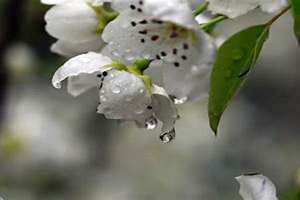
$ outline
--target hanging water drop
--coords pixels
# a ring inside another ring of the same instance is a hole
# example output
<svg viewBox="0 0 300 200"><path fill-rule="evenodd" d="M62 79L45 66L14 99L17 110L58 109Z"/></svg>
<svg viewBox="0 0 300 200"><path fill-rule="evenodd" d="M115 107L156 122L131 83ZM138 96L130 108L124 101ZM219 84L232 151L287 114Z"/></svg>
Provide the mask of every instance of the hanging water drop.
<svg viewBox="0 0 300 200"><path fill-rule="evenodd" d="M164 133L163 132L160 136L160 140L163 142L161 143L167 144L174 140L176 136L176 134L175 129L172 129L171 131Z"/></svg>
<svg viewBox="0 0 300 200"><path fill-rule="evenodd" d="M184 97L179 99L175 98L174 101L174 103L178 105L183 104L186 102L187 102L188 98L189 97Z"/></svg>
<svg viewBox="0 0 300 200"><path fill-rule="evenodd" d="M152 116L151 118L150 116L150 118L146 120L145 124L145 128L148 130L154 130L157 126L158 122L156 118Z"/></svg>

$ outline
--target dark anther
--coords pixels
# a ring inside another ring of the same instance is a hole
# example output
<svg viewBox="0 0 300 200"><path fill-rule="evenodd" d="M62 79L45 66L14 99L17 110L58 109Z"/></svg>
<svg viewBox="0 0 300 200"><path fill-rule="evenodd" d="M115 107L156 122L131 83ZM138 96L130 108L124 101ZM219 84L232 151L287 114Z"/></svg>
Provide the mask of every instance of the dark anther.
<svg viewBox="0 0 300 200"><path fill-rule="evenodd" d="M152 42L153 41L157 41L159 38L159 36L157 35L155 35L151 37Z"/></svg>
<svg viewBox="0 0 300 200"><path fill-rule="evenodd" d="M150 20L153 22L151 23L162 24L163 22L163 21L155 19Z"/></svg>
<svg viewBox="0 0 300 200"><path fill-rule="evenodd" d="M140 3L138 4L143 5L143 1L142 0L138 2Z"/></svg>
<svg viewBox="0 0 300 200"><path fill-rule="evenodd" d="M130 7L132 10L136 9L136 6L134 5L130 5Z"/></svg>
<svg viewBox="0 0 300 200"><path fill-rule="evenodd" d="M141 34L146 35L147 34L147 30L143 30L138 32Z"/></svg>
<svg viewBox="0 0 300 200"><path fill-rule="evenodd" d="M184 60L187 60L187 56L183 55L180 57Z"/></svg>
<svg viewBox="0 0 300 200"><path fill-rule="evenodd" d="M156 55L156 59L160 60L162 58L158 55Z"/></svg>
<svg viewBox="0 0 300 200"><path fill-rule="evenodd" d="M149 110L153 109L152 106L147 106L148 111Z"/></svg>
<svg viewBox="0 0 300 200"><path fill-rule="evenodd" d="M147 24L148 23L147 20L143 20L138 23L142 24Z"/></svg>
<svg viewBox="0 0 300 200"><path fill-rule="evenodd" d="M102 74L97 74L97 77L100 78L102 77Z"/></svg>
<svg viewBox="0 0 300 200"><path fill-rule="evenodd" d="M183 47L185 50L189 49L189 46L186 42L185 44L184 42Z"/></svg>
<svg viewBox="0 0 300 200"><path fill-rule="evenodd" d="M173 50L173 54L176 55L178 51L175 47Z"/></svg>
<svg viewBox="0 0 300 200"><path fill-rule="evenodd" d="M175 62L174 65L175 67L179 67L180 65L180 63L179 62Z"/></svg>
<svg viewBox="0 0 300 200"><path fill-rule="evenodd" d="M142 38L140 41L142 42L140 43L145 43L145 39Z"/></svg>
<svg viewBox="0 0 300 200"><path fill-rule="evenodd" d="M137 24L135 23L137 22L132 21L131 24L134 28Z"/></svg>
<svg viewBox="0 0 300 200"><path fill-rule="evenodd" d="M144 11L140 8L138 8L137 10L138 12L142 12Z"/></svg>
<svg viewBox="0 0 300 200"><path fill-rule="evenodd" d="M108 75L109 74L105 71L104 73L103 71L103 75L104 77Z"/></svg>
<svg viewBox="0 0 300 200"><path fill-rule="evenodd" d="M167 53L163 51L161 53L162 56L167 56Z"/></svg>

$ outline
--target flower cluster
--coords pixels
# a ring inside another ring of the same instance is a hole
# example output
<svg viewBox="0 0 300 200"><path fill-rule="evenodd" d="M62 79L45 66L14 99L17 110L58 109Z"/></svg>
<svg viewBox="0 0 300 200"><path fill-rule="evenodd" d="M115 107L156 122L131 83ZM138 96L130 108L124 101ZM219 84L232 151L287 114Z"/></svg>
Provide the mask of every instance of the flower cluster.
<svg viewBox="0 0 300 200"><path fill-rule="evenodd" d="M105 115L106 118L127 121L134 121L140 127L154 129L160 121L162 128L160 138L165 144L175 138L175 125L178 115L175 104L198 101L208 96L209 81L212 65L215 61L217 45L214 39L203 29L199 25L199 20L204 18L193 12L201 1L197 0L91 0L40 0L45 4L53 5L45 16L47 32L58 40L52 45L51 50L61 55L72 58L57 70L53 78L53 85L57 88L61 88L61 82L67 80L68 91L72 96L77 96L94 87L99 90L99 104L97 112ZM214 13L226 15L231 18L239 16L259 6L265 11L272 12L281 9L287 2L280 0L208 0L209 4L208 9ZM152 70L159 70L162 75L162 81L155 84L151 77L146 74Z"/></svg>

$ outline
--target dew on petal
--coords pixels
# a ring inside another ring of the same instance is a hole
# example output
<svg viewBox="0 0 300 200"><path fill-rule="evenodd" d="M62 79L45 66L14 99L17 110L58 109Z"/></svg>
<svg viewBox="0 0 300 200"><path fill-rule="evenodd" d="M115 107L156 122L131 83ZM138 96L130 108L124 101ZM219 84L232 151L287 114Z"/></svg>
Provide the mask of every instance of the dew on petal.
<svg viewBox="0 0 300 200"><path fill-rule="evenodd" d="M112 93L116 94L120 94L121 92L121 90L119 86L115 86L111 89Z"/></svg>
<svg viewBox="0 0 300 200"><path fill-rule="evenodd" d="M175 98L174 101L174 103L177 105L184 104L186 101L187 103L188 97L184 97L179 99Z"/></svg>
<svg viewBox="0 0 300 200"><path fill-rule="evenodd" d="M144 113L144 109L139 109L135 110L135 113L139 115Z"/></svg>
<svg viewBox="0 0 300 200"><path fill-rule="evenodd" d="M100 96L100 101L102 102L106 102L107 100L107 98L103 95Z"/></svg>
<svg viewBox="0 0 300 200"><path fill-rule="evenodd" d="M144 89L140 89L139 91L142 95L145 91Z"/></svg>
<svg viewBox="0 0 300 200"><path fill-rule="evenodd" d="M145 124L145 128L148 130L154 130L157 126L158 122L156 118L152 116L151 118L150 116L150 118L146 120Z"/></svg>
<svg viewBox="0 0 300 200"><path fill-rule="evenodd" d="M175 139L176 135L175 129L172 129L171 131L164 133L163 132L160 136L160 139L162 143L167 144L171 142Z"/></svg>

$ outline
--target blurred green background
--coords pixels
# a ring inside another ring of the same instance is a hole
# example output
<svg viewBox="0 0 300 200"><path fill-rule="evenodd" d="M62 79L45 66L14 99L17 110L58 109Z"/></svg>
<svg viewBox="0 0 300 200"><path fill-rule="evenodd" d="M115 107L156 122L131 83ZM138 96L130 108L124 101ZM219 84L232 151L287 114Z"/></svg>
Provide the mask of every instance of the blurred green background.
<svg viewBox="0 0 300 200"><path fill-rule="evenodd" d="M269 177L276 184L281 198L289 200L300 200L299 190L300 186L300 91L300 50L293 35L291 15L287 14L274 25L271 36L264 49L256 70L249 82L235 99L225 114L220 130L219 138L214 137L208 126L206 107L207 102L179 106L181 118L176 125L178 137L172 144L162 146L157 136L159 132L151 133L145 130L138 129L132 124L120 124L115 121L110 121L95 113L97 102L97 94L92 91L81 97L74 99L63 91L57 91L51 85L51 76L66 59L51 53L49 47L55 40L44 31L44 15L49 7L40 4L39 0L0 0L0 144L0 196L5 200L83 200L172 200L176 199L193 200L238 200L238 186L233 177L246 172L258 171ZM228 36L237 31L252 24L257 24L265 21L271 17L255 11L234 21L226 21L216 30L216 34Z"/></svg>

